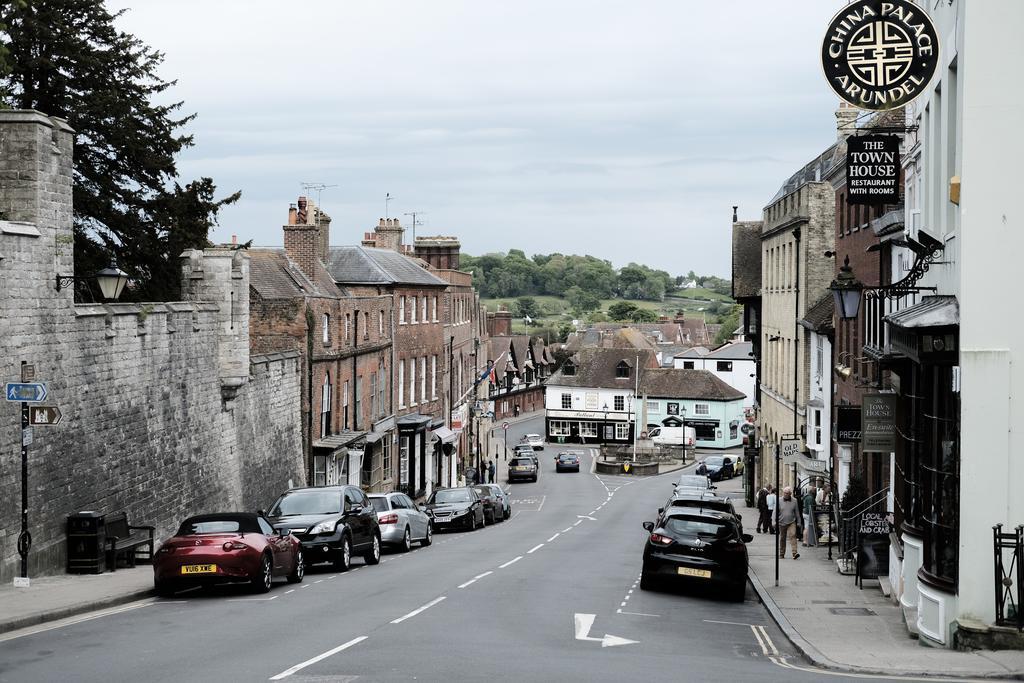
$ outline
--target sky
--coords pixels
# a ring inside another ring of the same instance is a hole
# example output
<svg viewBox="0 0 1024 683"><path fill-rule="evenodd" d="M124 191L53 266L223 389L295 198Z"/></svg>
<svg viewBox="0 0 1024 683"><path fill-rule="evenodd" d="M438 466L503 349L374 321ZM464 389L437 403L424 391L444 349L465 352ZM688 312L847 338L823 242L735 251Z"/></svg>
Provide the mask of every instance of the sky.
<svg viewBox="0 0 1024 683"><path fill-rule="evenodd" d="M357 244L386 212L410 226L409 212L421 212L416 235L456 235L469 255L520 249L528 255L555 252L594 255L620 267L632 261L676 273L730 275L731 206L738 204L740 220L756 220L784 180L835 140L835 99L823 77L817 55L829 18L845 4L842 0L629 0L429 0L307 0L291 3L243 0L109 0L110 10L128 9L117 25L165 54L160 76L178 82L169 94L198 116L188 127L196 142L178 161L182 181L210 175L223 195L241 189L241 201L223 210L212 241L280 245L289 204L305 193L302 183L324 183L319 202L332 219L331 244Z"/></svg>

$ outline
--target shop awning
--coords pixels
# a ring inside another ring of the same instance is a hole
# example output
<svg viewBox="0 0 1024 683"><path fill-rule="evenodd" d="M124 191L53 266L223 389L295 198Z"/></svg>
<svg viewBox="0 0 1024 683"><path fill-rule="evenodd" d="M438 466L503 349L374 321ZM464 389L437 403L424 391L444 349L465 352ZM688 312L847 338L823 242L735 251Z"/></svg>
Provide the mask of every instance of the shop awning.
<svg viewBox="0 0 1024 683"><path fill-rule="evenodd" d="M381 440L386 434L386 432L370 431L365 436L367 443L375 443Z"/></svg>
<svg viewBox="0 0 1024 683"><path fill-rule="evenodd" d="M452 443L458 438L458 434L447 428L442 426L434 429L432 433L434 437L442 443Z"/></svg>
<svg viewBox="0 0 1024 683"><path fill-rule="evenodd" d="M929 296L923 298L921 302L885 316L884 320L894 326L905 329L913 329L955 326L959 325L959 309L957 300L955 296Z"/></svg>
<svg viewBox="0 0 1024 683"><path fill-rule="evenodd" d="M351 446L357 442L361 443L367 432L359 431L345 431L335 434L329 435L313 442L312 445L314 449L334 451L344 447Z"/></svg>

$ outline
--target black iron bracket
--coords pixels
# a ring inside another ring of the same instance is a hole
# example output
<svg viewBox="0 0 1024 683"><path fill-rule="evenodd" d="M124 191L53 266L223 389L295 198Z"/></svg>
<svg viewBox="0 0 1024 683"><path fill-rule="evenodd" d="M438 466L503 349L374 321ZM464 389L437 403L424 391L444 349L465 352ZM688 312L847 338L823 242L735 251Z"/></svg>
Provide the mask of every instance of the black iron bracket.
<svg viewBox="0 0 1024 683"><path fill-rule="evenodd" d="M895 299L914 293L925 291L935 292L938 288L932 287L921 287L916 284L925 274L931 266L945 262L937 261L942 255L944 247L942 243L924 233L919 233L920 241L909 238L902 240L892 240L891 244L906 247L915 253L916 259L909 272L899 281L882 286L865 288L865 295L875 298L882 298Z"/></svg>

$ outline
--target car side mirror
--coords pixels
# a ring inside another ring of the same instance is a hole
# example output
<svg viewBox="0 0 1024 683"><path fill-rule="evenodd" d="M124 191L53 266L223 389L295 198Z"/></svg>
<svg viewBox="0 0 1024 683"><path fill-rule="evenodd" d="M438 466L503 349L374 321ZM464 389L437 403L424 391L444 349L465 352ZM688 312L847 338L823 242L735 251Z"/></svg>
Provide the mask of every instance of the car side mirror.
<svg viewBox="0 0 1024 683"><path fill-rule="evenodd" d="M257 515L262 517L266 517L267 516L265 510L261 509L258 509L257 511Z"/></svg>
<svg viewBox="0 0 1024 683"><path fill-rule="evenodd" d="M285 528L280 528L276 530L278 536L285 537L289 536L290 534L291 533L289 529Z"/></svg>
<svg viewBox="0 0 1024 683"><path fill-rule="evenodd" d="M717 486L713 485L710 485L709 488L709 490L717 490Z"/></svg>
<svg viewBox="0 0 1024 683"><path fill-rule="evenodd" d="M645 530L649 532L653 532L654 528L654 523L649 521L645 521L642 525Z"/></svg>
<svg viewBox="0 0 1024 683"><path fill-rule="evenodd" d="M663 514L664 513L664 509L663 507L659 507L658 510L659 515Z"/></svg>
<svg viewBox="0 0 1024 683"><path fill-rule="evenodd" d="M744 543L749 543L753 541L753 536L750 534L742 534L742 539Z"/></svg>
<svg viewBox="0 0 1024 683"><path fill-rule="evenodd" d="M738 513L736 515L739 520L742 520L742 515Z"/></svg>

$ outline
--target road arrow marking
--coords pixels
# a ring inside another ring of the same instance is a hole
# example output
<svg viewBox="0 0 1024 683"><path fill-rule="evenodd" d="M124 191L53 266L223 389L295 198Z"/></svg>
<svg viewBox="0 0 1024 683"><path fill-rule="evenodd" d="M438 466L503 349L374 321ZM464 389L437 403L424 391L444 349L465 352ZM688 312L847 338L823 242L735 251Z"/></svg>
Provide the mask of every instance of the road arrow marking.
<svg viewBox="0 0 1024 683"><path fill-rule="evenodd" d="M586 519L592 521L598 521L594 517L586 515L578 515L576 516L580 519Z"/></svg>
<svg viewBox="0 0 1024 683"><path fill-rule="evenodd" d="M597 615L591 614L574 613L575 636L576 640L595 642L600 642L602 648L616 646L639 643L639 641L630 640L616 636L605 634L603 638L594 637L590 637L589 632Z"/></svg>

